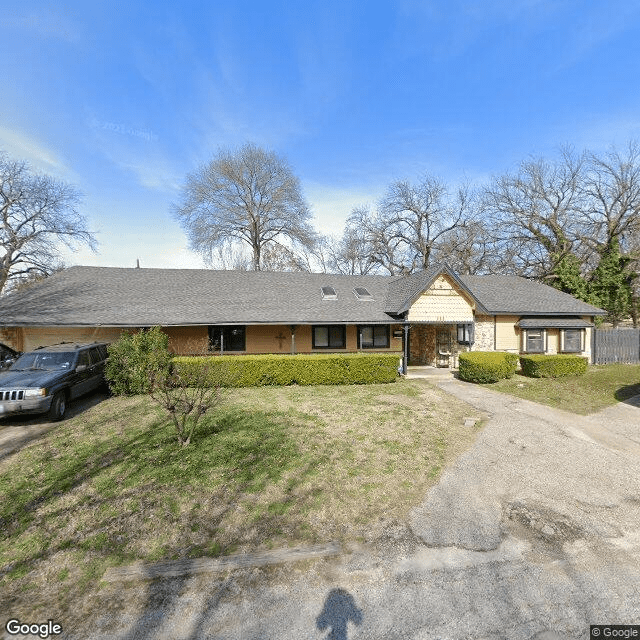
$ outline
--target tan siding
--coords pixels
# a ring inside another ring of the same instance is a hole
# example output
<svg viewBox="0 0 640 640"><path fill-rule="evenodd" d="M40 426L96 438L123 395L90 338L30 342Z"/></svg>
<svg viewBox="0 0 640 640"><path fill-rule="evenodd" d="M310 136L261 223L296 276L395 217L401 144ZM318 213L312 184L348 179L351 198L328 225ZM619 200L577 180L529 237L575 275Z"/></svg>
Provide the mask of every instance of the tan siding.
<svg viewBox="0 0 640 640"><path fill-rule="evenodd" d="M497 316L495 328L496 342L495 348L499 351L520 351L520 341L519 330L516 324L519 320L519 316Z"/></svg>
<svg viewBox="0 0 640 640"><path fill-rule="evenodd" d="M0 341L20 351L27 351L38 347L64 342L112 342L118 339L123 332L136 330L129 329L102 327L27 327L23 328L5 328L0 331ZM246 329L246 351L237 353L257 354L262 353L291 353L291 330L289 325L248 325ZM163 331L169 336L169 350L180 355L208 354L208 326L183 326L181 327L163 327ZM295 353L312 353L312 330L310 325L298 325L295 331ZM357 352L357 325L346 325L346 349L339 351ZM390 348L370 351L402 351L402 338L393 338L393 329L400 329L402 325L391 325L390 330ZM326 352L329 350L319 349L315 352Z"/></svg>
<svg viewBox="0 0 640 640"><path fill-rule="evenodd" d="M291 353L291 331L289 325L265 325L263 326L246 326L246 343L247 353ZM312 327L308 325L298 325L295 331L295 353L325 353L333 351L326 349L312 349ZM354 352L358 350L358 340L357 325L346 325L346 348L337 352ZM402 338L393 338L393 329L401 329L401 325L391 325L390 330L390 347L386 349L365 350L368 352L373 351L402 351Z"/></svg>
<svg viewBox="0 0 640 640"><path fill-rule="evenodd" d="M164 327L163 330L169 337L169 350L179 355L204 354L208 352L208 330L207 326L184 326L180 327Z"/></svg>
<svg viewBox="0 0 640 640"><path fill-rule="evenodd" d="M255 325L246 327L246 352L255 354L264 353L291 353L291 330L289 326L285 325Z"/></svg>
<svg viewBox="0 0 640 640"><path fill-rule="evenodd" d="M552 355L558 353L560 345L559 342L559 329L555 328L549 328L546 332L546 353Z"/></svg>
<svg viewBox="0 0 640 640"><path fill-rule="evenodd" d="M312 335L311 326L307 325L301 325L296 328L295 341L296 353L308 353L312 351Z"/></svg>
<svg viewBox="0 0 640 640"><path fill-rule="evenodd" d="M18 351L24 351L24 332L22 327L5 327L0 329L0 342Z"/></svg>
<svg viewBox="0 0 640 640"><path fill-rule="evenodd" d="M473 304L452 282L448 277L440 275L434 282L430 288L426 291L414 302L409 311L408 320L414 322L473 322Z"/></svg>
<svg viewBox="0 0 640 640"><path fill-rule="evenodd" d="M24 327L23 351L29 351L41 346L46 346L62 342L112 342L118 339L124 329L109 327Z"/></svg>
<svg viewBox="0 0 640 640"><path fill-rule="evenodd" d="M356 351L358 348L358 342L357 325L348 325L346 328L346 349L350 351Z"/></svg>
<svg viewBox="0 0 640 640"><path fill-rule="evenodd" d="M391 325L390 330L390 351L402 351L402 337L394 338L393 335L394 330L402 330L402 325Z"/></svg>

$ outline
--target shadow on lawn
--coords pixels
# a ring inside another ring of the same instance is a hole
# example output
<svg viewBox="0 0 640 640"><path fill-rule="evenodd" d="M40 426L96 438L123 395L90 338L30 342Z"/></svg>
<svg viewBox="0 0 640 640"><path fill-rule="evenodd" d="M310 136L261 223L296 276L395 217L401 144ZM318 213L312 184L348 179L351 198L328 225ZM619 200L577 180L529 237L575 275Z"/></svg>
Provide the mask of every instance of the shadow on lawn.
<svg viewBox="0 0 640 640"><path fill-rule="evenodd" d="M189 447L180 449L172 429L164 418L153 419L144 430L128 435L125 427L123 433L91 446L76 446L82 434L61 431L57 440L43 440L43 448L37 452L42 458L30 463L39 468L55 460L46 480L38 486L37 475L22 477L5 491L0 509L0 527L6 539L18 537L37 521L39 508L48 506L45 529L51 531L70 514L69 504L59 505L55 502L90 481L96 490L83 497L72 507L80 510L91 508L97 513L108 509L115 500L140 499L148 515L163 518L162 528L178 527L181 532L201 531L210 543L197 548L179 544L185 539L181 535L175 549L165 544L157 560L184 559L188 555L224 555L234 550L232 546L217 543L218 530L227 516L247 494L258 493L271 483L277 482L294 461L298 466L295 476L287 484L276 505L265 505L241 543L255 546L280 533L282 515L292 504L312 498L313 492L303 495L295 490L316 469L313 463L301 460L295 441L288 435L286 425L264 412L251 412L232 407L204 422ZM0 568L0 576L26 576L45 567L48 560L63 550L86 550L93 559L94 572L86 574L83 586L74 585L66 598L74 599L94 590L107 567L130 563L136 559L116 534L125 534L131 514L120 511L96 519L92 526L51 538L47 543ZM138 618L126 638L146 637L153 629L162 627L173 609L185 582L192 577L177 578L149 581ZM201 491L205 500L220 506L214 513L193 511L173 514L162 512L164 486L183 487L185 492ZM22 614L18 609L31 606L17 584L12 596L6 588L0 602L0 609ZM197 629L206 621L205 613L214 611L229 586L223 579L215 588L196 624ZM202 475L194 480L194 489L189 485L190 473L209 473L212 467L219 467L224 479L222 485L207 489ZM131 406L110 415L114 425L126 421ZM67 625L85 625L87 620L68 619ZM71 442L64 458L60 458L60 451L66 442ZM161 491L155 496L155 485Z"/></svg>
<svg viewBox="0 0 640 640"><path fill-rule="evenodd" d="M616 390L614 394L616 399L621 402L624 402L633 406L640 407L640 382L636 384L624 386Z"/></svg>
<svg viewBox="0 0 640 640"><path fill-rule="evenodd" d="M52 422L47 414L32 416L26 415L6 416L0 423L0 429L4 429L4 434L11 431L13 435L0 444L0 461L13 454L34 440L44 437L48 431L58 428L65 423ZM68 406L66 421L100 404L110 397L107 392L100 390L87 396L70 402Z"/></svg>

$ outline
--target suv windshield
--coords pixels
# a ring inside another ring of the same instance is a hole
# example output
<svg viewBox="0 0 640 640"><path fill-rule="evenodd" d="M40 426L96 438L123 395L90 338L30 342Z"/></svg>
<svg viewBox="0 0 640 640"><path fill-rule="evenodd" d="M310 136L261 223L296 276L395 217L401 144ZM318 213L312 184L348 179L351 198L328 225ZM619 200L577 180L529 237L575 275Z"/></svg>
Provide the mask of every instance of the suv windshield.
<svg viewBox="0 0 640 640"><path fill-rule="evenodd" d="M9 368L13 370L44 369L47 370L66 370L71 369L76 354L72 352L33 352L24 354Z"/></svg>

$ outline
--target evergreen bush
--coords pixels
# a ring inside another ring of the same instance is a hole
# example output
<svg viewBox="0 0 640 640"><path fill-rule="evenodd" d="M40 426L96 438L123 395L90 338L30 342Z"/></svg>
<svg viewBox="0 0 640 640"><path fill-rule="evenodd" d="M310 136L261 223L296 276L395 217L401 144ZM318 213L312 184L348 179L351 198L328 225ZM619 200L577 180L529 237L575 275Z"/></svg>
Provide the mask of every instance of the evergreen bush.
<svg viewBox="0 0 640 640"><path fill-rule="evenodd" d="M534 355L520 356L520 361L523 375L530 377L544 378L552 378L579 375L585 375L587 368L587 359L583 357L575 355L564 354L548 355L536 354Z"/></svg>
<svg viewBox="0 0 640 640"><path fill-rule="evenodd" d="M299 384L305 385L360 384L387 383L395 381L397 374L399 354L320 354L300 355L266 355L182 356L174 357L172 363L174 370L181 375L191 375L219 386L240 387Z"/></svg>
<svg viewBox="0 0 640 640"><path fill-rule="evenodd" d="M171 360L171 355L168 349L168 337L158 326L151 329L123 334L119 340L108 346L108 358L105 369L105 375L110 391L116 395L132 395L150 392L152 379L168 374Z"/></svg>
<svg viewBox="0 0 640 640"><path fill-rule="evenodd" d="M459 378L466 381L478 383L493 383L505 378L511 378L515 372L518 361L518 355L509 353L499 352L478 352L467 352L459 354Z"/></svg>

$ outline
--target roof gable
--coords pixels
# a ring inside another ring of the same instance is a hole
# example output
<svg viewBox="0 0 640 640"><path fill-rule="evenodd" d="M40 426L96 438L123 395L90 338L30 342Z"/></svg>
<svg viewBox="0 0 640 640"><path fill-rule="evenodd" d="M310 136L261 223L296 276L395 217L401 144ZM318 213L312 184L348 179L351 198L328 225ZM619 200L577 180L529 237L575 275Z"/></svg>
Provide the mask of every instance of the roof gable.
<svg viewBox="0 0 640 640"><path fill-rule="evenodd" d="M473 322L474 302L471 296L461 291L460 287L455 284L450 276L445 273L440 273L429 287L422 292L413 302L407 313L407 319L411 322L426 322L430 323L445 322L467 323Z"/></svg>
<svg viewBox="0 0 640 640"><path fill-rule="evenodd" d="M399 315L407 312L418 298L432 286L438 276L447 275L457 287L468 295L477 305L484 312L484 307L471 290L457 274L445 263L438 263L425 270L417 272L408 276L400 276L393 279L389 285L389 291L385 306L386 312Z"/></svg>

